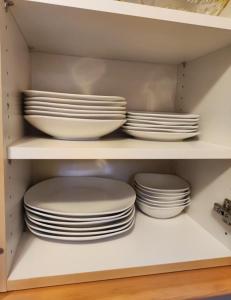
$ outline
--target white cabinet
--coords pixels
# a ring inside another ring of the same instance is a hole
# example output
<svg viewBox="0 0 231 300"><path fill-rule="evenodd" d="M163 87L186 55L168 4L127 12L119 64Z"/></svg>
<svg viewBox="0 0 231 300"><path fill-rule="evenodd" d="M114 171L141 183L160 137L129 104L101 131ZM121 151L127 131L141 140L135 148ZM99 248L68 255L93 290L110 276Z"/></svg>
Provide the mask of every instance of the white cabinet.
<svg viewBox="0 0 231 300"><path fill-rule="evenodd" d="M211 267L231 264L231 227L223 222L221 217L213 211L214 202L223 203L224 199L231 197L230 181L231 177L231 103L230 99L231 63L231 19L190 13L109 0L88 1L84 0L15 0L13 6L6 9L1 1L0 22L1 127L0 140L1 153L0 242L0 291L141 275ZM132 233L121 238L94 243L57 243L35 237L25 229L22 210L23 194L30 185L53 176L70 176L89 175L118 178L132 183L133 175L138 172L152 172L175 173L189 180L192 186L193 203L188 210L179 217L167 220L152 219L138 212L136 224ZM139 140L117 133L96 141L62 141L43 135L27 124L23 118L23 104L21 92L26 89L33 89L63 92L125 96L128 102L128 109L159 111L174 111L200 113L201 117L201 134L199 138L180 142L156 142Z"/></svg>

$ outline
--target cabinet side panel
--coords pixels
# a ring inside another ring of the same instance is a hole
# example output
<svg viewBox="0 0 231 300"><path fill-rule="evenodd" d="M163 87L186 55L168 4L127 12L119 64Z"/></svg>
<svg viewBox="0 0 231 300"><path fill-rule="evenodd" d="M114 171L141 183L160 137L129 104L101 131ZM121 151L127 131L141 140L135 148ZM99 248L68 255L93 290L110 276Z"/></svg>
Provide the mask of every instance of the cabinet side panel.
<svg viewBox="0 0 231 300"><path fill-rule="evenodd" d="M29 182L29 163L23 161L17 162L7 160L7 147L18 139L24 135L24 123L22 113L21 91L28 88L30 84L30 57L28 49L23 37L16 24L14 19L10 13L6 11L1 3L1 113L1 132L2 136L1 159L1 210L2 218L0 218L3 223L0 227L4 229L4 233L0 235L4 237L5 251L5 257L4 278L9 272L23 228L22 210L21 201L25 190Z"/></svg>
<svg viewBox="0 0 231 300"><path fill-rule="evenodd" d="M222 217L212 210L215 202L222 204L225 198L231 199L231 187L230 183L231 173L231 160L187 160L185 161L176 161L176 173L189 181L192 187L192 203L187 212L190 217L191 217L217 239L230 249L231 249L231 226L226 225L222 220Z"/></svg>
<svg viewBox="0 0 231 300"><path fill-rule="evenodd" d="M206 141L213 143L230 146L231 144L231 138L230 134L231 122L230 114L231 108L230 93L231 71L231 47L228 47L180 66L178 69L178 83L176 107L178 111L199 113L201 116L201 132L200 139Z"/></svg>

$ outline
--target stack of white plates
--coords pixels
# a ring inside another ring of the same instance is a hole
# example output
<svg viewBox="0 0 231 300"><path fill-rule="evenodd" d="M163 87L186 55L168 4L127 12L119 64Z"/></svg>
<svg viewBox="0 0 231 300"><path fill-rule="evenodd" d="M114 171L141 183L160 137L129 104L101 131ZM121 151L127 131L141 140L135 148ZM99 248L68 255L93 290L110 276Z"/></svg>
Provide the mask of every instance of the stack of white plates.
<svg viewBox="0 0 231 300"><path fill-rule="evenodd" d="M191 202L190 193L190 185L183 179L175 175L161 174L140 173L135 175L135 187L137 195L137 204L141 211L148 215L152 217L159 218L170 218L175 216L181 213L185 208L189 206Z"/></svg>
<svg viewBox="0 0 231 300"><path fill-rule="evenodd" d="M136 195L132 187L124 182L117 180L93 177L56 177L39 183L29 189L24 196L25 218L27 226L32 233L38 236L57 240L70 241L84 241L101 239L111 237L122 234L130 230L133 226L135 222L135 210L134 206Z"/></svg>
<svg viewBox="0 0 231 300"><path fill-rule="evenodd" d="M103 96L89 95L71 94L51 92L29 90L24 92L25 97L24 101L25 107L25 119L36 128L58 139L81 140L96 139L112 132L117 129L125 123L126 105L125 98L114 96Z"/></svg>
<svg viewBox="0 0 231 300"><path fill-rule="evenodd" d="M165 113L153 112L133 111L129 111L127 117L127 121L123 128L126 133L137 138L152 140L165 141L174 141L181 140L193 137L199 135L199 120L200 116L196 114L176 113Z"/></svg>

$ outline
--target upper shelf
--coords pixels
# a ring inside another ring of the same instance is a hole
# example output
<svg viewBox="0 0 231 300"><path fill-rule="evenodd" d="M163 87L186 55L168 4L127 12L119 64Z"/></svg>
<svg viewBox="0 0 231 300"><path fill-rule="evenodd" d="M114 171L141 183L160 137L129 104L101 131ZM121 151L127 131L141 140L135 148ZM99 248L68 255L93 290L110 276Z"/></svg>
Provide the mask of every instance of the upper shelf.
<svg viewBox="0 0 231 300"><path fill-rule="evenodd" d="M180 142L162 142L148 141L129 138L111 138L107 137L96 141L69 141L57 140L50 138L27 137L15 143L8 148L8 158L11 159L231 159L231 148L224 146L208 143L198 140L191 140Z"/></svg>
<svg viewBox="0 0 231 300"><path fill-rule="evenodd" d="M191 60L231 44L231 19L222 17L211 16L162 8L110 0L17 0L11 10L29 46L35 51L41 51L51 53L123 60L131 60L149 62L180 63Z"/></svg>

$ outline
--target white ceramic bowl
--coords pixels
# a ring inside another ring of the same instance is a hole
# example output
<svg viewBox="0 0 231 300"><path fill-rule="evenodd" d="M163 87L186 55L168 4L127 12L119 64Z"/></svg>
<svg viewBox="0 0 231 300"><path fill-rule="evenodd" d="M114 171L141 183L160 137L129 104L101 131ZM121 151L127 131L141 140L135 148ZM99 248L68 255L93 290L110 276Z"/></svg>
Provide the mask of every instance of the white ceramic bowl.
<svg viewBox="0 0 231 300"><path fill-rule="evenodd" d="M171 208L165 208L151 207L143 203L139 202L137 202L137 204L140 210L149 216L156 218L163 219L171 218L176 216L180 214L185 208L187 206L183 206ZM189 205L188 203L187 207Z"/></svg>
<svg viewBox="0 0 231 300"><path fill-rule="evenodd" d="M176 175L170 174L149 173L139 173L135 175L135 182L140 186L141 186L146 189L152 191L174 192L181 193L187 192L189 190L190 186L188 182L182 178Z"/></svg>
<svg viewBox="0 0 231 300"><path fill-rule="evenodd" d="M108 134L114 131L124 124L125 120L123 119L108 120L92 119L82 119L68 118L45 116L41 116L27 115L23 117L29 122L29 123L43 132L47 133L47 134L59 139L74 140L83 140L96 139L103 136Z"/></svg>
<svg viewBox="0 0 231 300"><path fill-rule="evenodd" d="M170 202L177 201L181 201L189 196L190 192L185 193L180 196L165 196L167 195L161 196L155 196L155 194L153 195L154 194L144 192L138 189L136 189L136 191L137 195L141 197L141 198L145 198L150 200L163 201L163 202L166 201Z"/></svg>
<svg viewBox="0 0 231 300"><path fill-rule="evenodd" d="M158 191L147 189L141 186L136 183L135 182L134 187L135 189L140 191L150 196L159 197L180 197L184 197L190 194L190 186L186 192L178 192Z"/></svg>
<svg viewBox="0 0 231 300"><path fill-rule="evenodd" d="M184 199L183 201L179 202L175 201L177 202L166 202L160 201L162 202L154 201L150 201L150 200L138 197L136 199L137 202L141 202L146 204L150 206L157 207L174 207L183 206L191 202L191 198Z"/></svg>

